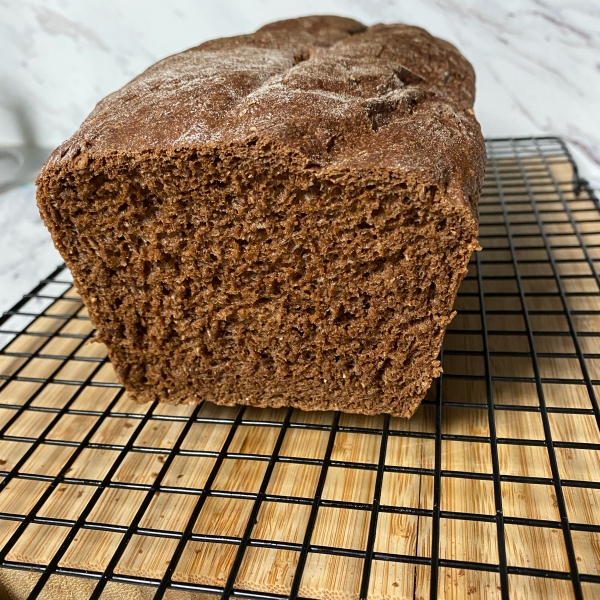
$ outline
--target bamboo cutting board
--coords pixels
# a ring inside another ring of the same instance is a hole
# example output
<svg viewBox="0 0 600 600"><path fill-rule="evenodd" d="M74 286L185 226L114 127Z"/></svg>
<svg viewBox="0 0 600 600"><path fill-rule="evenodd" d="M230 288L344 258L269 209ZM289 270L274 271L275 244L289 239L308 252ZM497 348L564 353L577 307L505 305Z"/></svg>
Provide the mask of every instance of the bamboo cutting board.
<svg viewBox="0 0 600 600"><path fill-rule="evenodd" d="M447 333L442 357L444 372L413 419L236 407L137 405L122 391L102 345L90 342L94 329L65 269L59 269L0 321L0 486L0 598L131 599L209 600L225 597L395 600L435 598L600 598L600 414L596 397L600 383L600 214L586 185L579 185L560 140L542 139L488 141L489 162L480 207L480 253L474 257L455 304L458 312Z"/></svg>

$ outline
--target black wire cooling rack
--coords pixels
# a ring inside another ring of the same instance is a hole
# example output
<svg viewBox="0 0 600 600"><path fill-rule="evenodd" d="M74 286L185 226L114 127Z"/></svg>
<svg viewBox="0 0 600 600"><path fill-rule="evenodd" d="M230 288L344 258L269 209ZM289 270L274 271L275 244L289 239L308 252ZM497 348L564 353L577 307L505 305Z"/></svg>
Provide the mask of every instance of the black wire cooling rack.
<svg viewBox="0 0 600 600"><path fill-rule="evenodd" d="M357 422L340 413L324 413L320 422L303 418L297 410L261 411L242 407L211 411L205 406L174 408L156 404L134 407L110 372L106 357L87 343L94 333L65 266L60 267L0 318L0 456L0 533L5 532L0 553L0 571L29 573L24 597L40 597L55 576L65 575L87 580L86 598L97 599L114 583L150 586L147 597L162 598L177 590L226 597L281 599L307 597L306 570L320 557L335 557L351 566L347 590L315 591L313 598L395 597L376 591L384 564L408 565L413 578L411 597L448 597L448 584L460 591L460 576L475 582L468 593L503 598L543 597L548 592L578 599L600 597L600 516L600 453L600 412L594 389L600 384L600 328L594 329L600 310L600 222L596 199L559 138L489 139L487 173L480 204L482 252L474 256L457 302L458 313L442 349L444 372L423 404L421 421L406 422L386 416ZM178 579L178 568L189 544L208 542L232 546L226 577L219 585ZM249 552L286 551L295 565L284 589L248 589L241 578ZM253 537L253 529L266 502L302 506L306 516L305 532L291 542ZM244 526L233 535L198 532L194 527L211 497L245 500L251 507ZM313 538L323 509L359 512L365 537L359 547ZM115 536L109 556L99 570L79 568L64 562L74 541L89 531ZM166 562L159 576L121 571L119 565L132 546L159 539L169 546ZM327 475L334 469L372 473L372 495L368 502L327 497ZM92 512L108 489L135 490L142 498L126 524L94 522ZM385 514L413 518L425 545L408 552L392 552L380 542ZM158 492L185 495L189 507L183 526L161 530L144 520ZM421 489L431 486L431 504L396 503L383 494L386 478L395 473L422 477ZM45 562L29 562L15 550L31 526L58 528L62 533ZM274 493L270 486L283 463L317 469L311 495ZM492 510L464 510L444 504L445 485L459 481L468 486L484 482L490 497L472 500L490 505ZM219 472L232 460L260 466L258 479L248 488L218 489ZM286 434L300 430L320 431L326 441L318 457L285 455ZM61 486L84 486L88 492L75 514L49 516L43 509ZM551 496L553 517L540 505L540 514L519 513L506 491L512 484ZM169 474L182 458L212 461L201 486L175 484ZM192 450L184 442L196 425L229 427L218 448ZM336 445L342 435L377 439L377 451L368 458L343 457ZM270 454L252 453L236 446L236 436L250 426L273 440ZM32 502L8 507L1 496L17 481L41 482ZM131 456L159 460L149 480L129 481L120 475ZM489 452L489 467L469 467L469 460L453 464L448 458L460 443ZM406 441L423 444L424 459L417 465L390 461L391 447ZM117 443L97 442L98 432L116 418L128 423L129 433ZM528 560L548 538L561 547L559 559ZM55 453L57 465L51 473L26 468L42 453ZM151 424L170 432L170 441L139 442ZM59 424L78 418L81 424L77 438L55 434ZM459 428L453 414L474 414L480 428ZM539 422L536 436L524 437L522 423ZM521 469L512 457L517 450L531 462ZM103 392L92 407L84 400L91 390ZM561 178L559 165L571 165L568 178ZM521 389L527 389L535 400L522 400ZM464 532L488 530L482 539ZM520 552L516 539L531 545ZM587 520L581 516L583 505L589 507ZM27 419L33 429L18 428ZM560 398L577 398L572 404Z"/></svg>

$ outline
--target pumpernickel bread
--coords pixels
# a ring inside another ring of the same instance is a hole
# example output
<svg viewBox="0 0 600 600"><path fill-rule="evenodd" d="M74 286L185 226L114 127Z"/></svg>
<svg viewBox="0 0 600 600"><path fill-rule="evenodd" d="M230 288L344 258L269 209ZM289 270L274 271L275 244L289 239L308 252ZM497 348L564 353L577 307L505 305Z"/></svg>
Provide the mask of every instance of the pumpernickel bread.
<svg viewBox="0 0 600 600"><path fill-rule="evenodd" d="M416 27L397 24L368 27L347 18L317 16L272 23L250 35L214 40L163 60L99 103L74 136L53 153L38 178L38 205L127 392L140 402L155 400L176 404L210 402L411 416L440 370L437 357L458 288L477 243L477 205L485 162L484 141L473 114L474 72L467 60L451 45Z"/></svg>

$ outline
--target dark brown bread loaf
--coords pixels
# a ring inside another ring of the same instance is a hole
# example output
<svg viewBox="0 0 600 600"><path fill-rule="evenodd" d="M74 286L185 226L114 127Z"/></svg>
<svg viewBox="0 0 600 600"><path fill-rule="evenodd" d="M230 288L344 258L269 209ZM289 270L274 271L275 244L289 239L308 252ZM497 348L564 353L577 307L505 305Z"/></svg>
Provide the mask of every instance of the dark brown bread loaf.
<svg viewBox="0 0 600 600"><path fill-rule="evenodd" d="M459 285L477 241L477 204L485 161L484 142L473 114L474 72L456 48L419 28L396 24L367 27L351 19L318 16L273 23L250 35L211 41L160 62L99 103L77 133L54 152L38 179L38 205L124 385L136 400L175 403L212 402L412 415L440 368L436 359Z"/></svg>

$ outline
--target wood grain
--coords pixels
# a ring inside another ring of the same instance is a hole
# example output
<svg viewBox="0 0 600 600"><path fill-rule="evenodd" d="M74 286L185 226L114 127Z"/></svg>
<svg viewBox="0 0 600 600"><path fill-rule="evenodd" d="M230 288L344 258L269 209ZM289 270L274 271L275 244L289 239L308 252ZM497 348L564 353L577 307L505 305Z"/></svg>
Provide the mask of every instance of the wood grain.
<svg viewBox="0 0 600 600"><path fill-rule="evenodd" d="M545 439L545 435L541 415L539 412L502 410L496 410L494 415L496 426L496 433L499 438L534 440L541 440Z"/></svg>
<svg viewBox="0 0 600 600"><path fill-rule="evenodd" d="M379 516L374 549L377 552L415 556L417 547L418 517L414 515L393 513L381 513Z"/></svg>
<svg viewBox="0 0 600 600"><path fill-rule="evenodd" d="M246 552L238 574L236 578L235 587L242 589L285 595L290 592L299 556L299 552L287 550L251 547Z"/></svg>
<svg viewBox="0 0 600 600"><path fill-rule="evenodd" d="M236 555L237 547L231 544L226 544L203 542L189 542L186 546L172 578L177 581L207 585L220 586L224 585Z"/></svg>
<svg viewBox="0 0 600 600"><path fill-rule="evenodd" d="M250 516L253 506L253 500L237 498L208 497L205 502L198 518L193 528L194 533L217 536L241 538L243 534Z"/></svg>
<svg viewBox="0 0 600 600"><path fill-rule="evenodd" d="M10 382L2 388L0 390L0 401L2 404L13 405L22 405L41 387L42 383L15 380Z"/></svg>
<svg viewBox="0 0 600 600"><path fill-rule="evenodd" d="M600 525L600 489L564 486L563 491L569 519L573 523L578 523L596 525Z"/></svg>
<svg viewBox="0 0 600 600"><path fill-rule="evenodd" d="M600 471L600 450L592 449L570 448L556 448L555 450L560 474L562 478L567 479L591 482L597 482Z"/></svg>
<svg viewBox="0 0 600 600"><path fill-rule="evenodd" d="M12 561L42 565L47 565L56 552L69 531L68 527L60 527L33 523L27 526L27 527L11 550L7 555L7 559Z"/></svg>
<svg viewBox="0 0 600 600"><path fill-rule="evenodd" d="M161 579L170 563L170 559L174 552L178 542L178 540L170 538L154 537L143 535L134 535L125 550L119 562L115 568L115 572L124 575L136 575L151 579Z"/></svg>
<svg viewBox="0 0 600 600"><path fill-rule="evenodd" d="M440 557L453 560L498 564L498 557L497 528L493 522L443 518L440 522ZM477 540L476 545L471 540Z"/></svg>
<svg viewBox="0 0 600 600"><path fill-rule="evenodd" d="M78 386L73 385L47 384L32 402L32 406L43 408L49 408L60 409L64 407L75 394L78 390Z"/></svg>
<svg viewBox="0 0 600 600"><path fill-rule="evenodd" d="M469 598L487 600L499 600L501 597L500 579L499 574L487 571L478 571L466 569L455 569L442 567L439 574L440 582L440 592L439 597L445 600L462 600Z"/></svg>
<svg viewBox="0 0 600 600"><path fill-rule="evenodd" d="M130 524L138 509L148 492L140 490L119 488L108 488L103 491L99 499L92 509L87 518L87 522L95 522L114 525L126 526Z"/></svg>
<svg viewBox="0 0 600 600"><path fill-rule="evenodd" d="M94 487L90 486L67 484L59 484L39 510L38 515L42 517L59 519L76 520L79 516L95 491Z"/></svg>
<svg viewBox="0 0 600 600"><path fill-rule="evenodd" d="M227 424L214 424L208 427L203 423L193 423L181 446L182 450L202 451L211 452L219 452L221 449L229 433L231 426Z"/></svg>
<svg viewBox="0 0 600 600"><path fill-rule="evenodd" d="M573 531L572 534L573 543L577 559L580 572L593 575L600 575L600 532L580 531Z"/></svg>
<svg viewBox="0 0 600 600"><path fill-rule="evenodd" d="M294 463L284 463L278 462L274 468L267 489L267 493L275 495L305 498L312 498L315 493L320 473L320 467L315 465Z"/></svg>
<svg viewBox="0 0 600 600"><path fill-rule="evenodd" d="M179 493L156 492L152 498L150 504L140 522L140 528L157 529L165 531L183 532L188 522L192 512L197 502L197 496L189 494Z"/></svg>
<svg viewBox="0 0 600 600"><path fill-rule="evenodd" d="M0 495L0 512L23 515L28 514L38 500L49 485L48 482L24 479L12 479L5 487L3 491Z"/></svg>
<svg viewBox="0 0 600 600"><path fill-rule="evenodd" d="M528 477L541 477L552 478L551 469L548 455L546 447L536 446L505 444L498 444L498 454L500 470L501 474Z"/></svg>
<svg viewBox="0 0 600 600"><path fill-rule="evenodd" d="M360 582L362 570L362 559L350 557L310 553L307 560L299 591L300 596L312 598L319 600L357 600L359 596Z"/></svg>
<svg viewBox="0 0 600 600"><path fill-rule="evenodd" d="M509 565L514 566L562 571L568 571L569 568L562 530L557 528L553 529L549 528L507 524L505 530L507 560Z"/></svg>
<svg viewBox="0 0 600 600"><path fill-rule="evenodd" d="M373 497L375 485L376 471L371 470L330 467L328 471L322 495L325 500L334 500L346 502L369 503L373 502Z"/></svg>
<svg viewBox="0 0 600 600"><path fill-rule="evenodd" d="M85 529L78 532L75 536L59 564L61 566L85 570L89 570L99 572L103 572L114 553L123 535L115 532Z"/></svg>
<svg viewBox="0 0 600 600"><path fill-rule="evenodd" d="M16 421L11 425L7 431L7 435L18 437L29 437L34 439L40 436L41 434L55 418L55 414L42 412L26 411L20 415Z"/></svg>
<svg viewBox="0 0 600 600"><path fill-rule="evenodd" d="M441 483L441 510L455 512L490 515L495 514L495 506L493 481L485 479L472 479L453 477L443 477Z"/></svg>
<svg viewBox="0 0 600 600"><path fill-rule="evenodd" d="M252 531L252 537L256 539L269 540L301 544L303 541L310 515L311 506L303 504L277 502L264 502L261 506L257 518L256 523Z"/></svg>
<svg viewBox="0 0 600 600"><path fill-rule="evenodd" d="M233 453L261 455L271 455L281 429L276 427L260 426L246 426L242 425L237 429L230 445L229 452Z"/></svg>
<svg viewBox="0 0 600 600"><path fill-rule="evenodd" d="M509 577L509 591L515 598L520 594L525 598L552 600L573 600L575 597L573 591L573 587L570 581L557 579L549 579L510 574ZM594 600L595 596L584 593L585 600ZM585 584L581 586L585 588Z"/></svg>
<svg viewBox="0 0 600 600"><path fill-rule="evenodd" d="M329 432L320 430L291 428L286 431L279 455L300 458L323 459L329 438Z"/></svg>
<svg viewBox="0 0 600 600"><path fill-rule="evenodd" d="M368 511L333 507L321 506L317 515L314 531L311 538L311 544L358 550L364 550L366 545L370 513Z"/></svg>
<svg viewBox="0 0 600 600"><path fill-rule="evenodd" d="M525 482L521 482L503 481L501 485L503 507L505 516L529 519L535 519L555 521L560 521L560 514L558 510L558 504L554 487L552 485L536 484Z"/></svg>
<svg viewBox="0 0 600 600"><path fill-rule="evenodd" d="M383 561L375 560L372 564L371 576L369 590L369 598L373 600L413 600L416 598L426 598L426 595L419 595L415 583L424 580L429 575L420 575L425 567L408 563Z"/></svg>
<svg viewBox="0 0 600 600"><path fill-rule="evenodd" d="M165 454L144 453L130 452L125 457L114 475L113 480L117 482L136 484L152 484L158 475L166 458ZM173 466L167 474L168 480L171 485L176 485L179 480L185 475ZM210 467L206 466L206 472L208 473Z"/></svg>

